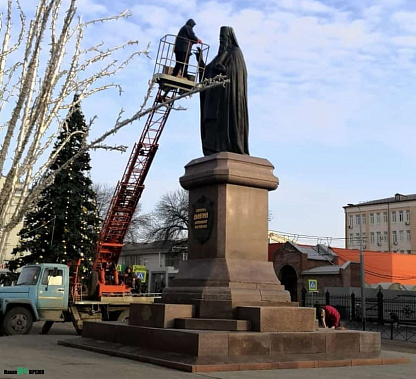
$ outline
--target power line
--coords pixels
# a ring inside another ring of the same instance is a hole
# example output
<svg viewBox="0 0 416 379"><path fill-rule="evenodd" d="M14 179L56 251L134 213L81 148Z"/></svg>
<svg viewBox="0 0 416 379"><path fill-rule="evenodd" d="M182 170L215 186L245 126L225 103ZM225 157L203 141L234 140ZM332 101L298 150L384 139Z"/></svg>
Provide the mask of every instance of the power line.
<svg viewBox="0 0 416 379"><path fill-rule="evenodd" d="M349 237L338 237L324 236L310 235L295 233L280 231L268 230L271 232L278 234L294 242L298 241L299 239L308 240L317 240L319 245L319 241L323 241L330 242L339 240L344 241L349 240ZM386 251L372 251L364 249L366 255L382 253L393 254L398 252ZM368 242L370 237L366 236L361 237L354 237L353 240L354 243L359 243L360 239L364 242ZM347 250L359 250L359 247L354 248L350 248ZM330 243L327 245L330 246Z"/></svg>
<svg viewBox="0 0 416 379"><path fill-rule="evenodd" d="M312 235L308 235L304 234L294 233L279 231L270 230L271 232L282 235L282 236L287 237L285 236L291 237L304 239L308 239L317 240L315 239L322 240L346 240L349 238L341 237L322 236Z"/></svg>

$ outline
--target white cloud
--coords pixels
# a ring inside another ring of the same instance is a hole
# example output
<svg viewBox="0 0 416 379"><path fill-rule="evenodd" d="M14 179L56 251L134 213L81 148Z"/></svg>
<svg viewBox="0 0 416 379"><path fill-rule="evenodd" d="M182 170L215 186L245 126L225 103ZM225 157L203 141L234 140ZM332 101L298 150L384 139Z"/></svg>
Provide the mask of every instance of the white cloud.
<svg viewBox="0 0 416 379"><path fill-rule="evenodd" d="M77 7L77 11L81 14L91 16L89 15L94 15L97 17L99 17L103 15L108 15L108 8L102 4L102 2L103 1L99 2L92 0L77 0L76 7Z"/></svg>
<svg viewBox="0 0 416 379"><path fill-rule="evenodd" d="M333 13L334 9L327 6L318 1L308 0L304 0L300 2L300 9L303 11L315 13Z"/></svg>
<svg viewBox="0 0 416 379"><path fill-rule="evenodd" d="M296 13L309 14L324 14L327 16L331 15L335 12L335 8L329 6L320 1L312 0L284 0L278 2L277 5L282 9L288 10L288 11Z"/></svg>
<svg viewBox="0 0 416 379"><path fill-rule="evenodd" d="M394 14L393 13L392 19L397 25L399 27L403 30L412 33L416 33L416 12L398 12Z"/></svg>
<svg viewBox="0 0 416 379"><path fill-rule="evenodd" d="M416 36L399 36L391 38L391 41L395 44L399 46L406 47L413 47L413 49L416 45Z"/></svg>
<svg viewBox="0 0 416 379"><path fill-rule="evenodd" d="M378 158L385 157L382 170L385 177L402 177L396 171L414 168L416 160L412 143L414 136L412 94L416 78L413 48L416 44L412 33L414 26L411 12L399 6L410 2L384 1L357 2L335 6L335 2L291 0L275 2L260 2L178 1L168 0L161 6L155 2L133 3L131 24L125 27L125 35L139 34L136 38L157 41L165 33L175 33L190 16L196 20L195 33L211 46L211 59L215 54L218 44L219 27L223 25L233 26L246 59L249 71L250 149L253 155L266 157L276 165L281 184L277 192L272 194L270 205L274 216L272 227L278 230L318 235L343 236L343 220L342 205L357 199L369 200L378 196L382 186L386 196L398 190L397 185L408 188L416 187L416 182L408 175L399 182L386 183L375 174ZM198 103L193 99L182 104L190 110L171 115L150 175L143 201L155 203L160 195L178 186L177 179L183 172L183 166L192 158L200 155ZM138 83L133 95L140 98L145 86L143 82L147 72L131 73ZM304 216L311 205L324 211L321 217L312 220ZM141 126L136 125L126 135L129 143L137 137ZM331 162L323 153L328 150L335 151ZM407 137L403 143L397 143L397 133ZM399 167L389 166L389 160L402 162ZM164 165L174 157L175 164ZM303 152L304 147L311 147L313 151Z"/></svg>
<svg viewBox="0 0 416 379"><path fill-rule="evenodd" d="M392 9L400 7L402 5L406 5L410 2L411 3L414 1L410 0L377 0L376 3L385 8L389 8Z"/></svg>
<svg viewBox="0 0 416 379"><path fill-rule="evenodd" d="M90 44L103 40L110 45L131 39L140 41L139 50L150 40L152 60L137 58L129 68L113 80L122 82L125 92L121 98L112 93L85 103L84 112L88 118L98 113L97 129L106 130L122 106L128 115L141 101L147 88L147 82L151 77L159 39L167 33L175 34L188 18L194 18L197 24L194 30L203 41L211 46L210 57L216 55L220 25L230 25L234 28L247 63L249 76L250 140L252 154L277 159L283 145L298 156L293 164L301 173L303 163L312 157L303 154L301 146L316 145L316 157L322 157L321 152L334 147L342 151L352 151L360 142L366 146L357 153L360 163L361 186L368 192L363 197L358 186L343 192L337 186L338 195L331 200L330 207L335 208L353 200L345 198L354 191L354 199L372 199L370 192L377 190L372 183L377 179L366 164L380 156L405 157L403 168L415 161L412 144L414 140L414 89L416 82L415 46L416 42L416 15L413 1L390 0L322 1L314 0L238 1L166 0L162 2L147 0L83 0L79 0L78 7L81 13L90 18L109 16L130 8L133 17L123 21L94 26L86 32L86 41ZM201 154L199 138L198 97L181 102L189 111L172 114L163 135L158 156L153 165L147 185L153 198L178 185L176 178L183 173L183 165L191 158ZM294 206L284 211L285 215L273 212L277 221L290 217L292 211L291 227L302 232L304 227L312 234L320 233L317 224L300 223L302 209L296 210L296 194L311 201L315 198L325 204L327 191L334 184L327 181L312 183L300 176L291 178L286 174L278 191L285 194L285 200ZM128 156L113 154L107 159L123 161L110 173L102 153L94 163L94 174L113 184L118 180ZM137 139L145 121L141 120L114 137L113 142L130 145ZM357 172L343 162L345 157L340 156L339 166L347 178ZM399 184L416 187L416 181L409 176ZM24 0L22 6L33 9L38 0ZM387 165L384 170L386 177L396 172L398 168ZM395 132L408 137L400 144L395 142ZM339 213L337 209L326 217L329 221ZM390 191L390 187L398 183L387 183L384 191ZM318 163L314 175L321 177ZM295 159L288 156L285 165ZM303 187L303 191L291 191L297 187ZM165 161L175 162L166 168ZM319 185L326 189L320 195ZM342 228L333 234L343 234Z"/></svg>
<svg viewBox="0 0 416 379"><path fill-rule="evenodd" d="M362 13L364 18L366 19L366 21L372 24L376 24L380 22L383 14L384 8L383 8L379 5L375 5L364 9Z"/></svg>

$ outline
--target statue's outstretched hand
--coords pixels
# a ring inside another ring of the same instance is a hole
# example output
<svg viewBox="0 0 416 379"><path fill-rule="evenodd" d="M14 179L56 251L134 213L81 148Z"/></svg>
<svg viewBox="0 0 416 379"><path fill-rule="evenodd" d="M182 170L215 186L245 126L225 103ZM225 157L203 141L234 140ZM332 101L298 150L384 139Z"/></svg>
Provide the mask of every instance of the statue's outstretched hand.
<svg viewBox="0 0 416 379"><path fill-rule="evenodd" d="M226 68L225 66L221 64L218 64L215 66L215 70L220 74L226 74Z"/></svg>

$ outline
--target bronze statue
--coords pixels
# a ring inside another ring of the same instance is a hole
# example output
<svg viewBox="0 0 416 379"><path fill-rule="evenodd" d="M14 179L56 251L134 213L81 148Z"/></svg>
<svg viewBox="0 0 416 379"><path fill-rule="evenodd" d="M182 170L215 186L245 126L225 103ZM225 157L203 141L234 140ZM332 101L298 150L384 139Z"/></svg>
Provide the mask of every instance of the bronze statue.
<svg viewBox="0 0 416 379"><path fill-rule="evenodd" d="M201 117L201 135L203 152L205 156L223 151L249 155L248 142L248 129L247 84L247 71L243 55L232 27L222 26L220 32L220 44L217 56L206 66L200 59L200 49L196 54L200 66L205 68L205 78L213 78L219 74L226 75L230 82L224 86L219 86L200 92Z"/></svg>

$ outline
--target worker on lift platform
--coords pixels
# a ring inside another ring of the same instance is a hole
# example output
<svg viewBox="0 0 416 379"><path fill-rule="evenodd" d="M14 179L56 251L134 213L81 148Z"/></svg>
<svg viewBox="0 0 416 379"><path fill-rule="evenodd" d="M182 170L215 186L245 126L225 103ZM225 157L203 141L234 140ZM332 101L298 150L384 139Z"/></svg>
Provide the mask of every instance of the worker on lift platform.
<svg viewBox="0 0 416 379"><path fill-rule="evenodd" d="M174 44L173 51L175 55L175 65L171 74L167 73L169 76L188 81L189 80L193 81L196 79L188 76L189 59L192 54L191 49L193 45L197 43L202 45L202 41L194 34L193 28L196 24L193 19L189 19L184 26L182 26L174 40ZM164 89L164 93L158 98L158 101L163 102L168 101L167 95L172 88L178 88L177 82L173 82L165 78L164 85L167 81L170 85L166 86L163 85ZM181 83L182 87L185 83ZM163 43L170 43L165 41Z"/></svg>
<svg viewBox="0 0 416 379"><path fill-rule="evenodd" d="M187 79L187 72L188 68L189 58L191 54L191 48L194 43L202 44L202 41L194 34L193 28L196 24L193 19L189 19L184 26L181 27L176 38L175 43L174 51L176 59L176 64L173 70L172 76L177 76L181 72L183 78Z"/></svg>

